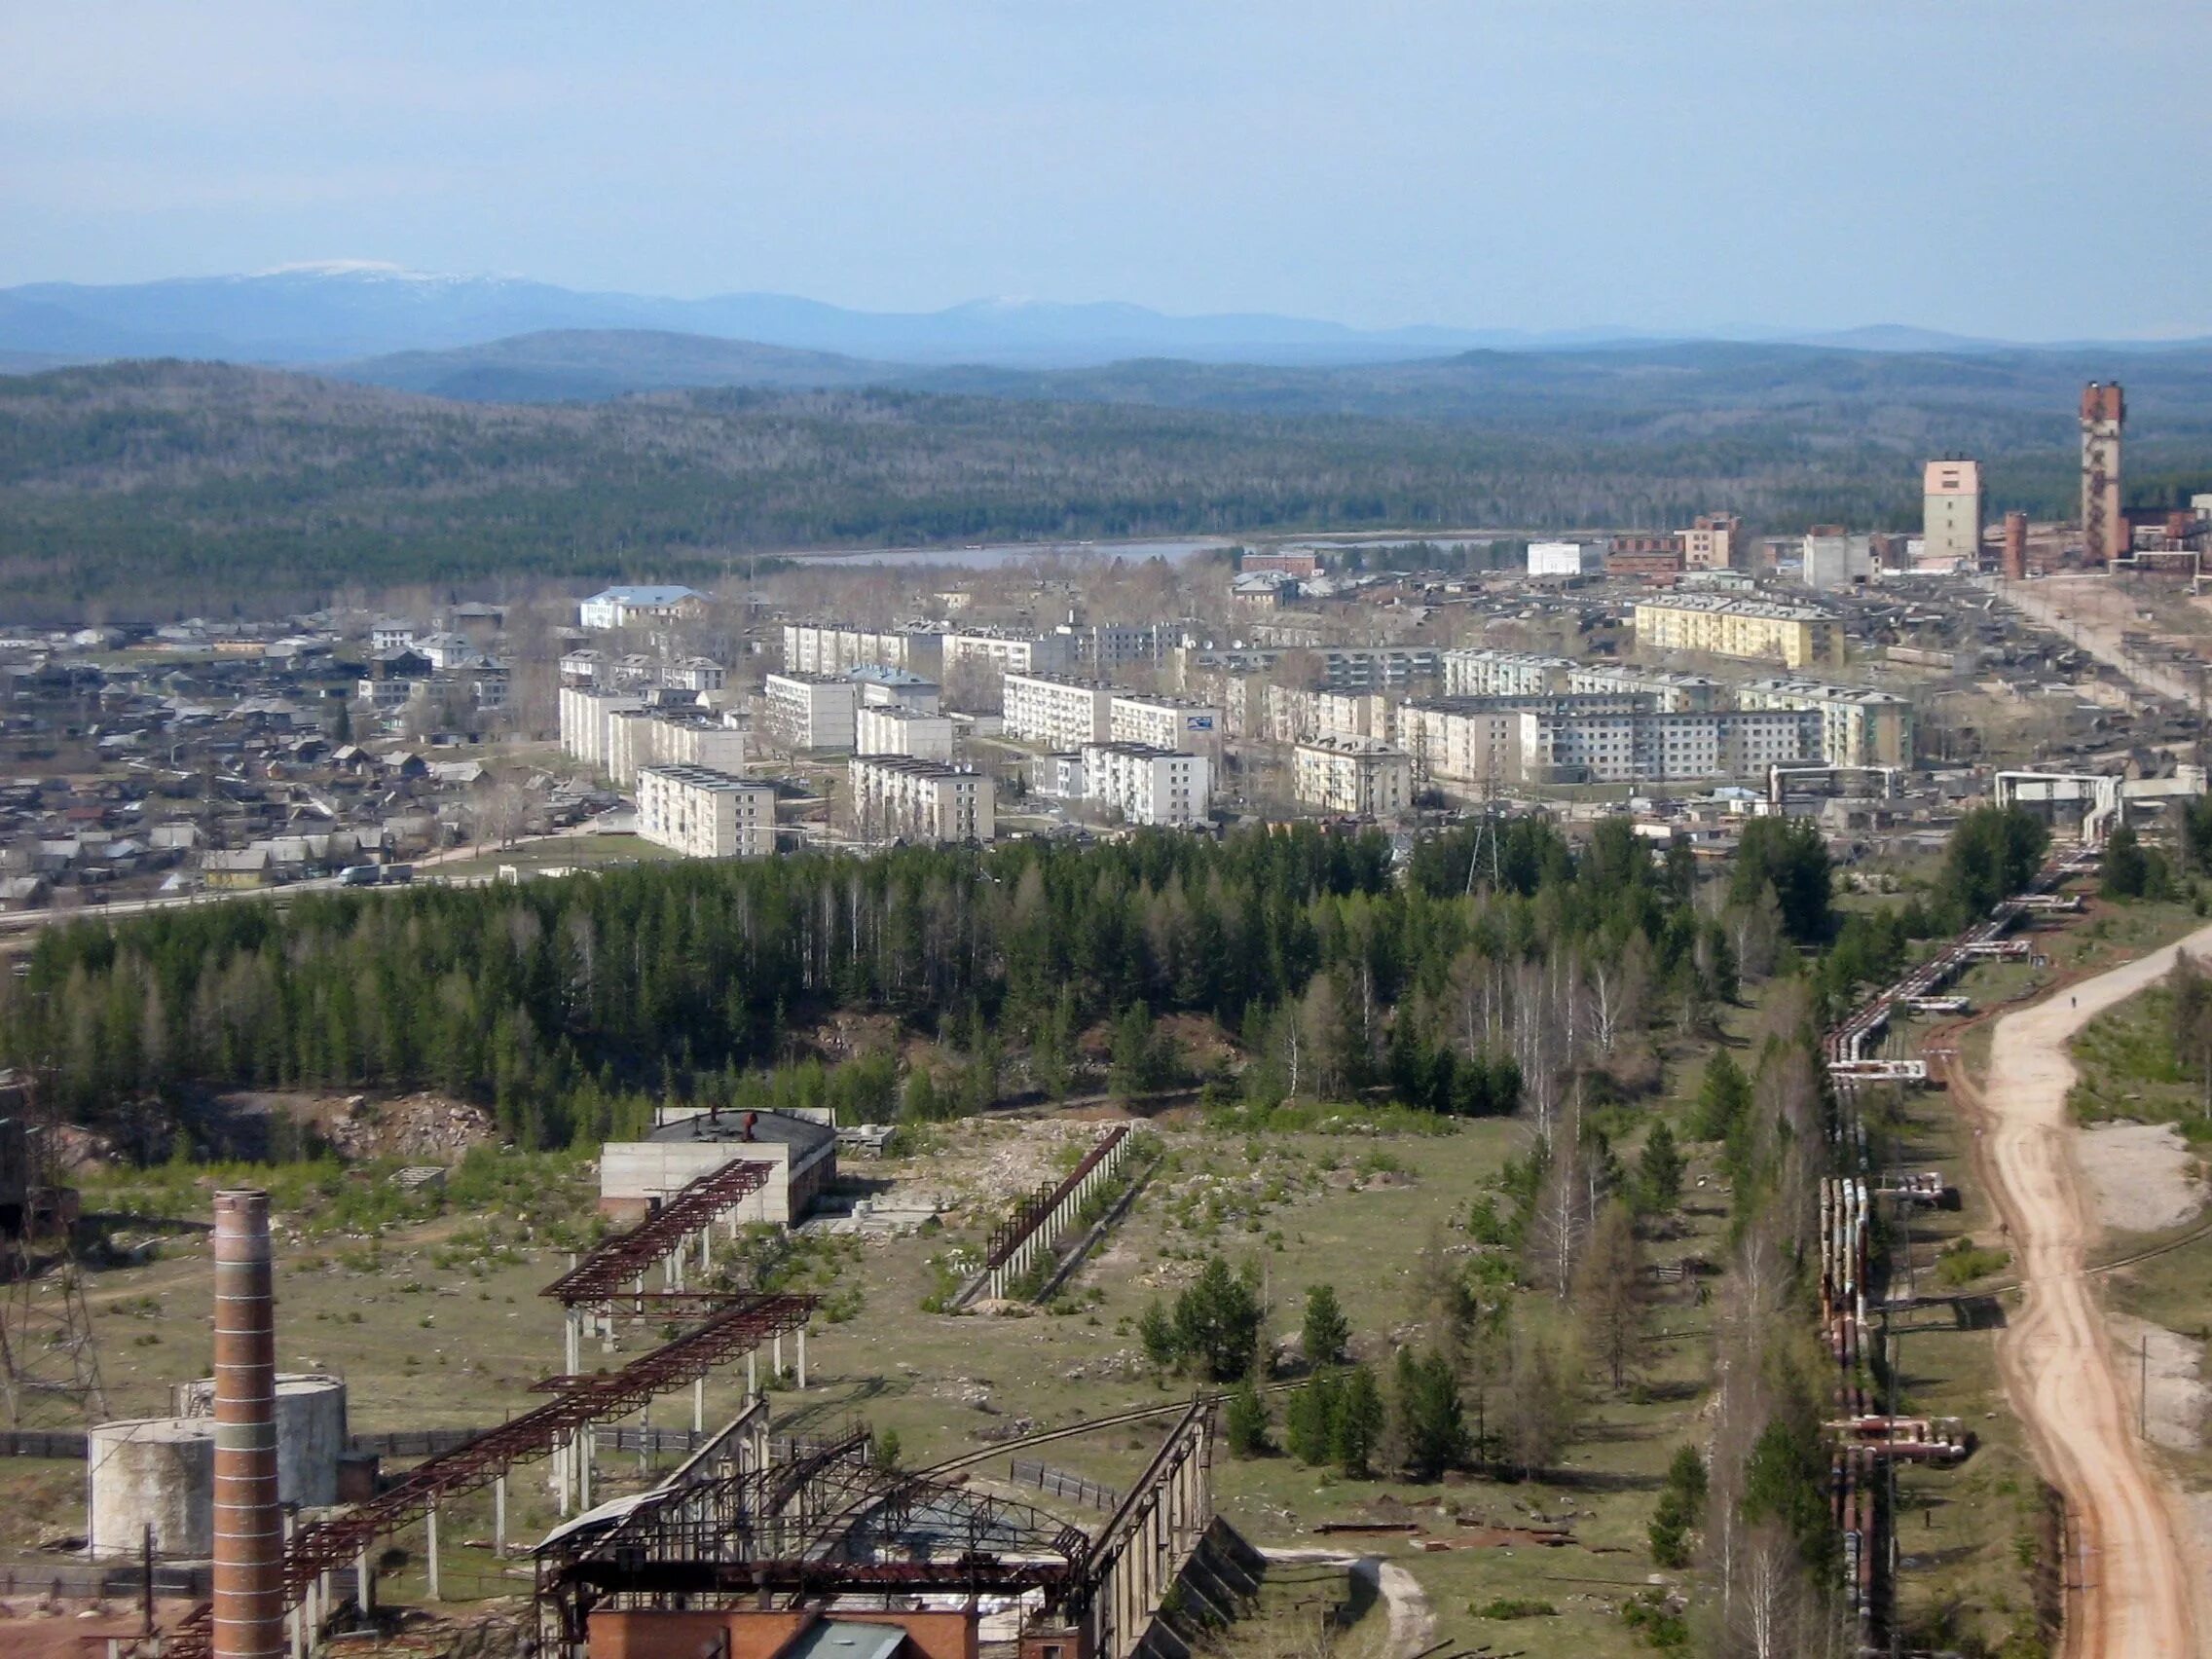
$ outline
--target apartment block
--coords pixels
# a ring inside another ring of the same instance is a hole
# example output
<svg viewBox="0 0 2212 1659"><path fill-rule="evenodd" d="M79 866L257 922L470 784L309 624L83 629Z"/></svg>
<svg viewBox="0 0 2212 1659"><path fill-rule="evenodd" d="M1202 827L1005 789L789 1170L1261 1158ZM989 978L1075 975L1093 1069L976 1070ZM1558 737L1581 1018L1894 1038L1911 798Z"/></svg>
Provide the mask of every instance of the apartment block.
<svg viewBox="0 0 2212 1659"><path fill-rule="evenodd" d="M942 671L948 676L961 664L974 664L1005 674L1047 675L1062 672L1073 666L1074 645L1067 636L1057 634L1036 635L977 631L945 635L942 649Z"/></svg>
<svg viewBox="0 0 2212 1659"><path fill-rule="evenodd" d="M878 665L931 678L942 673L944 637L940 631L865 628L839 622L796 622L783 625L784 670L793 674L838 675L866 665Z"/></svg>
<svg viewBox="0 0 2212 1659"><path fill-rule="evenodd" d="M1167 623L1068 625L1057 631L1066 642L1066 665L1072 670L1110 679L1117 671L1127 669L1151 669L1162 666L1171 648L1182 641L1182 625Z"/></svg>
<svg viewBox="0 0 2212 1659"><path fill-rule="evenodd" d="M1053 751L1067 751L1111 738L1111 706L1116 694L1114 687L1102 682L1081 681L1025 672L1007 672L1002 681L1004 735L1014 741L1039 744Z"/></svg>
<svg viewBox="0 0 2212 1659"><path fill-rule="evenodd" d="M563 686L558 695L559 739L563 753L602 774L608 770L612 718L619 713L644 708L644 699L639 695L601 690L588 686Z"/></svg>
<svg viewBox="0 0 2212 1659"><path fill-rule="evenodd" d="M1448 697L1649 694L1655 708L1684 712L1712 709L1722 701L1722 687L1706 677L1624 663L1582 661L1541 654L1488 648L1466 648L1445 652L1445 687Z"/></svg>
<svg viewBox="0 0 2212 1659"><path fill-rule="evenodd" d="M1799 711L1817 713L1823 721L1820 758L1827 764L1841 766L1910 766L1915 758L1917 738L1915 709L1908 699L1890 692L1804 681L1776 679L1751 682L1736 689L1739 709Z"/></svg>
<svg viewBox="0 0 2212 1659"><path fill-rule="evenodd" d="M855 832L865 840L940 843L993 840L995 833L995 787L990 776L924 759L893 755L854 756L848 766Z"/></svg>
<svg viewBox="0 0 2212 1659"><path fill-rule="evenodd" d="M846 670L845 675L859 689L859 707L900 706L930 714L941 712L941 685L938 681L893 666L871 663Z"/></svg>
<svg viewBox="0 0 2212 1659"><path fill-rule="evenodd" d="M1346 735L1329 735L1297 745L1293 752L1293 783L1296 799L1329 813L1368 818L1391 818L1403 813L1412 802L1412 756L1378 739Z"/></svg>
<svg viewBox="0 0 2212 1659"><path fill-rule="evenodd" d="M927 713L896 706L863 707L856 712L856 753L865 756L894 756L949 763L953 755L953 728L950 717L940 713Z"/></svg>
<svg viewBox="0 0 2212 1659"><path fill-rule="evenodd" d="M790 754L850 753L855 747L859 686L843 677L786 673L768 673L763 682L761 725L765 738Z"/></svg>
<svg viewBox="0 0 2212 1659"><path fill-rule="evenodd" d="M1644 650L1685 650L1757 661L1773 661L1793 669L1834 659L1840 650L1841 633L1834 616L1815 608L1715 595L1679 593L1637 601L1633 610L1638 645Z"/></svg>
<svg viewBox="0 0 2212 1659"><path fill-rule="evenodd" d="M645 839L694 858L764 857L774 853L774 787L751 782L710 767L687 765L653 765L641 768L637 776L639 831Z"/></svg>
<svg viewBox="0 0 2212 1659"><path fill-rule="evenodd" d="M1166 750L1182 750L1206 756L1217 762L1226 721L1221 708L1190 699L1132 693L1116 693L1109 700L1108 741L1136 743Z"/></svg>
<svg viewBox="0 0 2212 1659"><path fill-rule="evenodd" d="M1444 649L1436 646L1181 646L1173 652L1179 683L1190 688L1199 676L1211 672L1252 675L1273 675L1282 657L1294 650L1317 665L1324 687L1337 690L1411 689L1419 683L1436 681L1443 673Z"/></svg>
<svg viewBox="0 0 2212 1659"><path fill-rule="evenodd" d="M1656 711L1656 701L1649 693L1451 697L1408 702L1398 712L1399 742L1411 756L1419 775L1462 787L1489 787L1522 777L1522 717L1526 712L1564 717L1633 716Z"/></svg>
<svg viewBox="0 0 2212 1659"><path fill-rule="evenodd" d="M1820 758L1823 719L1814 712L1734 711L1698 714L1551 715L1531 711L1522 714L1519 752L1523 779L1536 783L1662 783L1759 777L1770 764Z"/></svg>
<svg viewBox="0 0 2212 1659"><path fill-rule="evenodd" d="M1186 826L1204 820L1210 807L1211 768L1204 756L1139 744L1107 742L1086 744L1081 751L1083 794L1089 803L1117 808L1126 823L1144 826Z"/></svg>

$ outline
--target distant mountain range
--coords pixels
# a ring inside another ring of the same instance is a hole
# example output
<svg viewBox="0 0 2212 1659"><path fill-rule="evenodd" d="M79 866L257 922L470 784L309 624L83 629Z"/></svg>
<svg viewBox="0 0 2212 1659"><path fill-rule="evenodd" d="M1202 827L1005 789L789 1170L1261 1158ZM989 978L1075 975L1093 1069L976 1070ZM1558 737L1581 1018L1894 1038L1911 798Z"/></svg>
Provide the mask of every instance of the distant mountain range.
<svg viewBox="0 0 2212 1659"><path fill-rule="evenodd" d="M1262 313L1175 316L1135 305L979 301L927 313L871 313L786 295L735 294L689 300L572 289L524 279L423 275L381 266L342 262L245 275L102 286L55 282L0 289L0 371L18 372L61 361L167 356L286 366L320 366L399 354L449 351L536 335L620 332L699 338L860 359L871 379L883 365L1080 369L1139 358L1285 366L1351 365L1441 357L1470 350L1617 350L1666 343L1629 330L1599 328L1544 333L1431 327L1363 330L1333 322ZM1907 327L1884 325L1833 333L1797 335L1745 330L1719 337L1873 352L1973 354L2020 348ZM641 343L621 355L632 362L657 356L667 386L726 384L738 361ZM772 378L800 367L758 357L754 369ZM420 364L378 368L376 376L446 372ZM592 379L585 364L564 361L558 377ZM629 388L637 375L625 366L607 385ZM2106 353L2160 348L2108 344ZM517 360L500 372L520 376L529 365ZM542 343L519 353L524 359L546 352ZM818 362L815 374L846 372Z"/></svg>

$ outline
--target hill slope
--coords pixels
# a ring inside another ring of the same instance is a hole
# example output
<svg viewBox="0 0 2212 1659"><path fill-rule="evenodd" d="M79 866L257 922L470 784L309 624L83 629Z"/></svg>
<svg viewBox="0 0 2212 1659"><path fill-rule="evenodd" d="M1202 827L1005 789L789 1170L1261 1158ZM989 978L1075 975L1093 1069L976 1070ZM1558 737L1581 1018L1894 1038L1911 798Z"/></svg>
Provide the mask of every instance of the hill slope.
<svg viewBox="0 0 2212 1659"><path fill-rule="evenodd" d="M332 378L460 400L494 402L573 401L603 399L637 391L733 387L826 388L880 384L911 374L908 369L823 352L653 330L548 330L448 350L397 353L342 363L323 371Z"/></svg>

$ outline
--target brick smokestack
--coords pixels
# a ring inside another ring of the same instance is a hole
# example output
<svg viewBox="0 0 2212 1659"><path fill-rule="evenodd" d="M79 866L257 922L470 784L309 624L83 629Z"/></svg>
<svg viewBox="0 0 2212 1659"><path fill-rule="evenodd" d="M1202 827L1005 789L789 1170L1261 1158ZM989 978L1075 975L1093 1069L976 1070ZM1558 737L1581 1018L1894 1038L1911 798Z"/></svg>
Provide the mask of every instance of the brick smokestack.
<svg viewBox="0 0 2212 1659"><path fill-rule="evenodd" d="M282 1532L277 1492L274 1315L268 1197L263 1191L243 1190L216 1194L214 1241L215 1303L213 1362L215 1421L212 1641L214 1659L281 1659L285 1649L282 1587Z"/></svg>
<svg viewBox="0 0 2212 1659"><path fill-rule="evenodd" d="M2004 519L2003 571L2006 579L2015 581L2025 579L2027 565L2028 515L2024 511L2014 510L2007 512Z"/></svg>

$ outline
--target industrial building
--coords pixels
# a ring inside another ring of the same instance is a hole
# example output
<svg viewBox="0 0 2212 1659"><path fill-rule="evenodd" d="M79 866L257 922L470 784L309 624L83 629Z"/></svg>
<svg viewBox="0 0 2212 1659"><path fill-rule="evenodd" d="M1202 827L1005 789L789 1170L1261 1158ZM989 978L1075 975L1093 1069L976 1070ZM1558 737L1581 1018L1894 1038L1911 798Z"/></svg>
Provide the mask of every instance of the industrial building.
<svg viewBox="0 0 2212 1659"><path fill-rule="evenodd" d="M1680 533L1684 570L1701 571L1743 568L1749 564L1749 552L1741 518L1732 514L1700 514L1695 517L1690 528Z"/></svg>
<svg viewBox="0 0 2212 1659"><path fill-rule="evenodd" d="M995 836L995 786L990 776L935 761L893 755L854 756L848 769L854 830L864 840L942 843L992 840Z"/></svg>
<svg viewBox="0 0 2212 1659"><path fill-rule="evenodd" d="M1295 746L1292 758L1294 795L1299 802L1330 813L1368 818L1394 818L1412 804L1412 756L1377 738L1348 735L1325 735Z"/></svg>
<svg viewBox="0 0 2212 1659"><path fill-rule="evenodd" d="M1008 672L1002 682L1004 735L1012 741L1037 744L1053 751L1070 750L1111 738L1111 706L1117 694L1115 688L1104 682L1083 681L1027 672Z"/></svg>
<svg viewBox="0 0 2212 1659"><path fill-rule="evenodd" d="M1924 524L1919 568L1937 571L1976 570L1980 557L1983 502L1981 468L1977 461L1957 458L1927 461L1924 471Z"/></svg>
<svg viewBox="0 0 2212 1659"><path fill-rule="evenodd" d="M2080 411L2081 456L2081 511L2084 558L2090 565L2105 565L2126 557L2131 550L2130 533L2121 500L2121 443L2125 415L2124 395L2120 384L2091 383L2083 389Z"/></svg>
<svg viewBox="0 0 2212 1659"><path fill-rule="evenodd" d="M1531 577L1574 577L1601 572L1604 567L1604 550L1600 544L1556 540L1529 542L1527 553L1527 572Z"/></svg>
<svg viewBox="0 0 2212 1659"><path fill-rule="evenodd" d="M953 724L948 715L894 706L863 706L857 711L855 747L857 754L894 756L949 763L953 756Z"/></svg>
<svg viewBox="0 0 2212 1659"><path fill-rule="evenodd" d="M785 673L768 673L763 679L761 727L764 736L790 755L851 753L856 743L856 718L860 694L857 683L840 676Z"/></svg>
<svg viewBox="0 0 2212 1659"><path fill-rule="evenodd" d="M1211 768L1203 756L1140 744L1108 742L1088 744L1081 749L1081 796L1094 806L1117 809L1127 824L1146 826L1186 826L1205 820L1210 808Z"/></svg>
<svg viewBox="0 0 2212 1659"><path fill-rule="evenodd" d="M639 833L649 841L693 858L767 857L774 852L774 786L748 781L710 767L679 764L643 767L637 777Z"/></svg>
<svg viewBox="0 0 2212 1659"><path fill-rule="evenodd" d="M1801 539L1800 579L1806 587L1823 592L1847 590L1872 581L1876 568L1871 535L1851 532L1836 526L1817 526Z"/></svg>
<svg viewBox="0 0 2212 1659"><path fill-rule="evenodd" d="M1680 650L1760 661L1773 661L1792 670L1835 659L1840 650L1841 631L1833 615L1816 608L1724 596L1680 593L1639 600L1634 606L1634 622L1639 647L1645 650Z"/></svg>
<svg viewBox="0 0 2212 1659"><path fill-rule="evenodd" d="M617 1225L634 1225L694 1181L740 1161L768 1164L766 1179L727 1214L735 1224L795 1225L836 1174L836 1133L832 1124L810 1116L771 1111L731 1111L700 1107L662 1106L656 1114L655 1125L643 1141L606 1143L601 1156L599 1211Z"/></svg>

